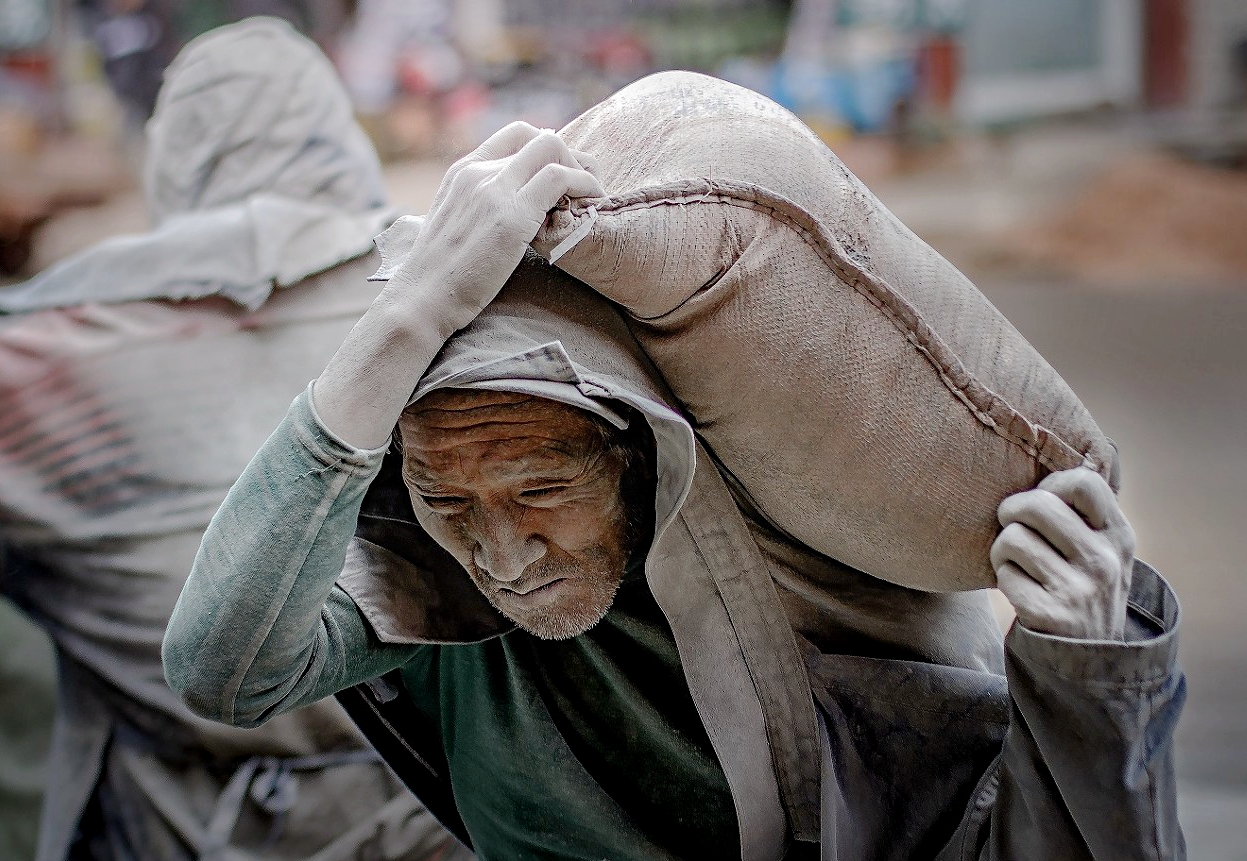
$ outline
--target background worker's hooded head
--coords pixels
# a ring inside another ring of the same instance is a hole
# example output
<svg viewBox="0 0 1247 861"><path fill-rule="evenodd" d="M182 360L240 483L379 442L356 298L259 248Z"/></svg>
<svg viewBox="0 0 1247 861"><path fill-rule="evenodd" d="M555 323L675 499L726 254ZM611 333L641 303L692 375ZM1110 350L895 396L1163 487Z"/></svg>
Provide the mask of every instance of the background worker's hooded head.
<svg viewBox="0 0 1247 861"><path fill-rule="evenodd" d="M257 17L208 32L188 44L169 67L149 126L143 185L154 226L151 233L113 238L57 265L24 284L0 290L0 313L16 313L95 302L112 304L143 299L193 299L217 295L254 310L273 292L371 251L372 238L395 218L387 208L383 176L374 148L354 118L350 100L333 67L318 47L281 20Z"/></svg>
<svg viewBox="0 0 1247 861"><path fill-rule="evenodd" d="M171 215L240 203L259 193L271 194L350 212L363 212L386 203L381 167L371 143L354 119L352 105L332 65L317 47L279 19L257 18L209 32L188 44L166 71L154 114L147 126L148 152L143 186L154 223L160 224Z"/></svg>

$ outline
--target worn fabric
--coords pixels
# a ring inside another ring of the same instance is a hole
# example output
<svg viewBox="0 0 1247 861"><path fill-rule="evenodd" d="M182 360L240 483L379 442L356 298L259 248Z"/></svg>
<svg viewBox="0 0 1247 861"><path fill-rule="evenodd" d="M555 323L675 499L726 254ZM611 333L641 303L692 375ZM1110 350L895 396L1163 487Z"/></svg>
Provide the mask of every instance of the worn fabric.
<svg viewBox="0 0 1247 861"><path fill-rule="evenodd" d="M144 174L144 189L154 222L160 224L172 216L242 203L256 194L272 194L294 200L312 202L344 212L359 212L385 205L387 197L380 165L370 141L354 118L353 107L331 63L313 43L296 35L287 22L262 17L214 30L190 42L166 72L154 117L146 128L150 148Z"/></svg>
<svg viewBox="0 0 1247 861"><path fill-rule="evenodd" d="M609 304L529 260L482 316L447 345L416 390L461 384L524 385L536 377L552 384L547 391L621 402L645 416L658 444L657 532L645 563L646 583L670 625L692 699L733 794L743 859L774 859L819 843L828 859L854 845L861 857L920 857L928 847L969 858L991 839L1004 846L1011 831L1024 834L1029 809L1064 810L1054 821L1065 844L1102 843L1109 826L1070 812L1066 797L1102 796L1102 805L1127 811L1138 835L1154 813L1162 856L1180 846L1171 804L1147 805L1172 798L1172 722L1181 701L1180 675L1172 665L1176 611L1167 588L1145 567L1135 572L1138 589L1151 588L1172 611L1153 613L1167 632L1120 648L1076 641L1052 651L1053 666L1084 667L1086 688L1009 692L998 629L981 593L930 594L878 581L803 547L761 519L715 468ZM347 447L319 426L309 396L302 395L233 489L209 530L165 639L166 673L195 711L244 726L344 688L343 700L370 738L446 825L472 840L458 807L446 753L404 690L401 668L429 644L481 643L506 634L512 626L487 604L455 562L416 525L392 455ZM1094 774L1050 754L1036 739L1060 736L1063 722L1078 710L1085 725L1077 743L1106 758ZM1108 852L1072 854L1071 858L1137 857L1144 845L1133 837ZM975 729L962 745L953 730L933 739L941 712ZM1020 645L1045 637L1016 628L1009 663L1042 647ZM1096 690L1120 690L1115 714L1094 710ZM849 714L838 696L851 691L864 704ZM988 858L1049 858L1026 850ZM1143 767L1147 779L1107 779ZM242 649L234 645L238 630L256 633ZM1049 704L1037 714L1021 705L1042 700ZM245 529L260 521L280 529ZM1014 673L1020 687L1033 677Z"/></svg>
<svg viewBox="0 0 1247 861"><path fill-rule="evenodd" d="M632 329L679 399L708 449L743 488L762 514L804 545L879 578L925 590L970 589L995 585L988 552L997 532L996 508L1007 495L1032 487L1049 472L1089 464L1116 486L1115 452L1086 409L1054 370L960 272L899 222L815 135L793 115L756 92L689 72L663 72L630 85L580 116L559 133L569 146L594 155L606 198L569 201L553 212L533 245L566 271L628 310Z"/></svg>
<svg viewBox="0 0 1247 861"><path fill-rule="evenodd" d="M404 693L424 713L446 758L457 807L480 857L498 859L578 857L646 861L668 858L731 858L739 855L735 815L730 792L685 684L674 642L666 622L639 573L623 586L606 618L586 634L564 641L543 641L519 630L478 644L425 645L400 669Z"/></svg>
<svg viewBox="0 0 1247 861"><path fill-rule="evenodd" d="M18 314L91 302L112 304L149 299L185 300L219 296L256 311L275 289L286 287L370 252L375 234L395 216L385 209L349 214L322 205L297 202L274 195L257 195L243 203L192 215L171 217L150 233L115 237L59 263L24 283L0 288L0 314Z"/></svg>
<svg viewBox="0 0 1247 861"><path fill-rule="evenodd" d="M90 249L66 267L14 291L10 308L36 309L0 317L0 549L22 562L0 567L0 588L53 635L60 681L38 855L40 861L63 861L71 851L126 861L286 859L419 859L461 850L403 788L338 707L328 702L284 716L258 732L237 730L199 719L187 710L164 682L159 651L164 630L211 515L290 401L322 368L378 292L367 284L370 225L386 224L377 159L350 118L349 105L324 56L285 25L263 19L225 28L193 42L172 68L153 123L151 202L159 225L155 233ZM309 255L308 242L326 245Z"/></svg>
<svg viewBox="0 0 1247 861"><path fill-rule="evenodd" d="M54 710L56 682L51 646L45 633L30 622L8 601L0 597L0 857L14 861L31 861L34 857L37 835L38 816L45 788L47 756Z"/></svg>
<svg viewBox="0 0 1247 861"><path fill-rule="evenodd" d="M388 847L380 857L419 858L447 837L401 788L337 708L328 703L281 718L262 730L243 733L190 715L163 681L158 646L206 524L291 395L316 374L376 293L363 282L371 264L365 258L280 293L255 314L219 299L183 304L149 302L55 310L0 320L0 400L7 423L0 449L0 540L30 562L0 573L0 587L51 633L59 653L60 689L38 857L52 861L63 859L92 793L104 793L119 858L174 859L199 857L214 845L229 846L227 858L350 858L370 840ZM265 756L273 759L282 774L276 817L252 798L264 799L261 762L233 800L223 794L240 769ZM343 755L311 769L299 763L327 753Z"/></svg>
<svg viewBox="0 0 1247 861"><path fill-rule="evenodd" d="M0 313L21 313L88 302L115 303L148 299L196 299L217 294L255 311L272 292L371 251L373 237L395 219L388 209L380 164L368 139L353 118L352 107L330 63L316 47L278 19L258 18L210 32L189 43L167 71L155 112L147 127L148 147L144 192L155 227L148 233L113 238L56 265L27 282L0 290Z"/></svg>

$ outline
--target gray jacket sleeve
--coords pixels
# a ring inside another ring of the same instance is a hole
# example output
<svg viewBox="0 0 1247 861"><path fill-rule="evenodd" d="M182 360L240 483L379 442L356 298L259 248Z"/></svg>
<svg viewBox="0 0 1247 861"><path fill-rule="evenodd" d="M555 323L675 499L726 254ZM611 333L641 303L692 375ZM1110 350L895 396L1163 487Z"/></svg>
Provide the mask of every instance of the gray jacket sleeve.
<svg viewBox="0 0 1247 861"><path fill-rule="evenodd" d="M1173 748L1174 730L1185 696L1185 681L1176 664L1178 601L1163 579L1145 563L1135 562L1125 643L1078 641L1036 633L1016 624L1006 641L1006 664L1011 710L1001 753L978 786L955 840L940 856L941 861L972 859L979 861L1077 860L1130 861L1185 859L1185 846L1177 818Z"/></svg>
<svg viewBox="0 0 1247 861"><path fill-rule="evenodd" d="M420 646L380 644L351 600L335 583L343 565L364 495L381 465L385 450L356 450L327 435L314 416L308 389L295 400L288 414L247 467L212 520L168 626L162 648L167 681L193 711L205 717L240 726L254 726L279 713L314 701L403 665Z"/></svg>

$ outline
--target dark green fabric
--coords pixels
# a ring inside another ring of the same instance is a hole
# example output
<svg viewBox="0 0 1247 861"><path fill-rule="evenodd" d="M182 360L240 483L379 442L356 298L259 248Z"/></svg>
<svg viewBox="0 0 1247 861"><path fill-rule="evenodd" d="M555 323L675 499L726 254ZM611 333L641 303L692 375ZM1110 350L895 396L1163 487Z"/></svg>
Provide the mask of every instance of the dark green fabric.
<svg viewBox="0 0 1247 861"><path fill-rule="evenodd" d="M543 641L519 631L481 644L425 647L403 669L404 684L415 701L440 726L457 803L480 859L599 859L728 858L740 856L735 812L726 781L692 701L669 627L643 580L628 578L606 618L588 633L566 641Z"/></svg>

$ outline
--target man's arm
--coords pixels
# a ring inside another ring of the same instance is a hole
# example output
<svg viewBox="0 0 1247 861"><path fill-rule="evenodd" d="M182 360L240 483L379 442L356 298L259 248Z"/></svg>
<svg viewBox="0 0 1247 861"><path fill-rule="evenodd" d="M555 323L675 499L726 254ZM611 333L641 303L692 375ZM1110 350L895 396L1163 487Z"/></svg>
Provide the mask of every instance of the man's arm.
<svg viewBox="0 0 1247 861"><path fill-rule="evenodd" d="M169 684L197 714L233 725L254 726L283 711L303 705L404 664L414 648L385 646L374 639L350 599L335 586L365 493L379 467L385 450L357 450L328 435L316 420L307 391L296 399L287 415L238 479L210 524L166 630L162 655Z"/></svg>
<svg viewBox="0 0 1247 861"><path fill-rule="evenodd" d="M1000 757L976 793L957 837L939 858L985 861L1023 861L1045 859L1180 859L1186 856L1177 816L1172 734L1185 696L1184 680L1176 665L1177 600L1157 573L1133 558L1134 535L1106 483L1092 470L1076 469L1050 475L1036 489L1005 499L999 513L1004 529L991 550L1001 589L1017 609L1018 621L1006 641L1006 664L1011 702L1010 722Z"/></svg>
<svg viewBox="0 0 1247 861"><path fill-rule="evenodd" d="M601 195L601 187L557 136L520 123L508 126L448 171L412 251L308 392L301 396L230 492L210 526L166 632L163 658L169 683L198 714L230 723L250 726L401 665L416 647L386 647L375 640L351 600L335 586L367 487L378 470L393 428L420 376L451 334L469 323L494 298L521 259L549 210L564 196Z"/></svg>

